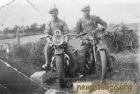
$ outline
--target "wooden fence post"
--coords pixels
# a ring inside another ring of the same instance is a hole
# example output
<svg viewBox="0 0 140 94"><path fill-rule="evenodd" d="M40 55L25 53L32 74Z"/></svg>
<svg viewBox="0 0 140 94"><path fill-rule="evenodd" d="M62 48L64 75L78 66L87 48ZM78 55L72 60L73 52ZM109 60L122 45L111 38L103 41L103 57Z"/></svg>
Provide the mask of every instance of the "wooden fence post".
<svg viewBox="0 0 140 94"><path fill-rule="evenodd" d="M20 46L20 31L19 33L20 29L21 28L18 28L16 33L17 41L18 46Z"/></svg>

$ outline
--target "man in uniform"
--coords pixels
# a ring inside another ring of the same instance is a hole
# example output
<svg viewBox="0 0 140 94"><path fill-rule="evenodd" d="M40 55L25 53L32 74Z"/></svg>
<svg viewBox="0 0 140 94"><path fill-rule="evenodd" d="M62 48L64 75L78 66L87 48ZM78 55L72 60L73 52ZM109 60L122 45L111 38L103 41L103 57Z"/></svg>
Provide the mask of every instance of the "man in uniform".
<svg viewBox="0 0 140 94"><path fill-rule="evenodd" d="M49 13L50 13L52 17L52 21L51 21L47 24L46 29L44 33L47 33L48 36L53 36L55 30L59 30L58 29L62 31L63 35L64 34L68 33L68 29L67 25L63 20L59 19L58 14L58 9L56 8L54 8L50 10ZM49 68L50 70L50 66L51 58L53 54L51 48L52 47L48 44L50 44L50 40L48 40L47 43L44 48L44 53L46 61L46 62L42 67L48 70ZM73 60L74 55L70 49L68 48L66 49L66 53L69 55L72 60Z"/></svg>
<svg viewBox="0 0 140 94"><path fill-rule="evenodd" d="M99 17L94 15L90 15L90 7L91 6L87 5L81 10L83 13L83 17L80 19L78 21L76 25L76 31L78 35L80 32L87 32L95 30L98 26L99 25L100 25L103 27L99 29L105 30L107 27L107 23L104 21ZM88 45L82 45L80 50L79 51L79 52L82 57L82 59L85 59L81 61L84 61L80 63L82 64L78 64L80 65L80 71L82 74L83 75L85 68L85 64L86 60L85 57L86 59L86 54L89 49L90 46ZM86 38L86 36L81 37L84 38Z"/></svg>

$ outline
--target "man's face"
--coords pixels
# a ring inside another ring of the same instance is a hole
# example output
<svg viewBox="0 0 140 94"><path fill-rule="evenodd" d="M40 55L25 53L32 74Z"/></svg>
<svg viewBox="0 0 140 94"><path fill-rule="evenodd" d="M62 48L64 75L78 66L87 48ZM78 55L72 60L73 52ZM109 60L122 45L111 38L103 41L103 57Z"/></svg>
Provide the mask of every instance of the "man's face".
<svg viewBox="0 0 140 94"><path fill-rule="evenodd" d="M58 12L55 12L50 15L52 15L52 19L56 19L58 15Z"/></svg>
<svg viewBox="0 0 140 94"><path fill-rule="evenodd" d="M83 15L84 17L88 17L90 14L90 10L85 10L87 11L83 11Z"/></svg>

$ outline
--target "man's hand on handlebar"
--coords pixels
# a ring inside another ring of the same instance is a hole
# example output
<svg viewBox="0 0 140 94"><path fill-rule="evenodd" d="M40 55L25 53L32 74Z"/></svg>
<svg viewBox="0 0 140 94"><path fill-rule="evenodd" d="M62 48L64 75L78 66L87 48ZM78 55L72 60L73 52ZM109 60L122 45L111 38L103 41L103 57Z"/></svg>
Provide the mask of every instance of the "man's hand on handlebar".
<svg viewBox="0 0 140 94"><path fill-rule="evenodd" d="M105 29L104 27L103 27L99 27L96 29L103 31L104 33Z"/></svg>
<svg viewBox="0 0 140 94"><path fill-rule="evenodd" d="M48 36L48 38L52 38L52 35L48 34L47 38Z"/></svg>
<svg viewBox="0 0 140 94"><path fill-rule="evenodd" d="M51 40L52 36L48 34L47 39L46 37L48 44L49 42L49 46L52 46L53 44Z"/></svg>

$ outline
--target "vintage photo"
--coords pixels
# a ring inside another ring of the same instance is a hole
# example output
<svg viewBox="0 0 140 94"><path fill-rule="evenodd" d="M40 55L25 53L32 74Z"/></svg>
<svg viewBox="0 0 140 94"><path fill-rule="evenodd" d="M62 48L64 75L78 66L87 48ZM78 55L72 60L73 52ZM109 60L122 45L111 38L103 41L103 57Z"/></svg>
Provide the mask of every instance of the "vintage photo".
<svg viewBox="0 0 140 94"><path fill-rule="evenodd" d="M139 41L140 33L139 35L140 25L140 4L139 0L73 0L6 0L0 0L0 94L139 94L140 90L139 85L139 65Z"/></svg>

